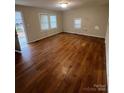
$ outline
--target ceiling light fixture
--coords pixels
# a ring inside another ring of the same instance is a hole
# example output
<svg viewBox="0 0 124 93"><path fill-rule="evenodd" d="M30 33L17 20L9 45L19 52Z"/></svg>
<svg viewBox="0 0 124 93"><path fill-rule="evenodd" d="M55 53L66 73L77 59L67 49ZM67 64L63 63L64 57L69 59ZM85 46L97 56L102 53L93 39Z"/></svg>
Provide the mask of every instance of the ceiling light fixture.
<svg viewBox="0 0 124 93"><path fill-rule="evenodd" d="M63 8L67 8L68 3L69 5L68 1L64 0L63 0L61 1L60 1L58 5Z"/></svg>
<svg viewBox="0 0 124 93"><path fill-rule="evenodd" d="M60 3L60 5L62 8L66 8L68 4L69 3Z"/></svg>

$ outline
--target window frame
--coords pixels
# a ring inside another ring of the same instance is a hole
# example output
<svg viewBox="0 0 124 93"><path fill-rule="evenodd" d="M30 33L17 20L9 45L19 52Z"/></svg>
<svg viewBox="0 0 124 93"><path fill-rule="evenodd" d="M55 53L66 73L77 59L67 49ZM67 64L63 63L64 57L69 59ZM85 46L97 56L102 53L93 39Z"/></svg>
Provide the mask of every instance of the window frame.
<svg viewBox="0 0 124 93"><path fill-rule="evenodd" d="M82 27L82 19L80 18L74 18L73 22L74 28L75 29L81 29ZM80 20L80 28L77 28L75 22L76 20Z"/></svg>
<svg viewBox="0 0 124 93"><path fill-rule="evenodd" d="M53 14L51 14L50 13L49 18L50 29L57 29L58 25L57 24L58 23L57 20L57 15ZM52 16L56 16L56 24L56 28L51 28L51 21L50 17Z"/></svg>
<svg viewBox="0 0 124 93"><path fill-rule="evenodd" d="M49 17L47 13L39 13L39 19L40 27L41 31L48 31L50 29L49 22ZM41 18L42 15L47 15L48 19L48 29L42 29Z"/></svg>
<svg viewBox="0 0 124 93"><path fill-rule="evenodd" d="M58 23L57 25L58 22L57 15L55 14L41 13L39 13L38 17L39 15L39 22L41 31L48 31L53 29L57 29L58 27ZM42 29L41 18L42 15L47 15L48 17L48 29ZM51 23L50 16L56 16L56 28L51 28Z"/></svg>

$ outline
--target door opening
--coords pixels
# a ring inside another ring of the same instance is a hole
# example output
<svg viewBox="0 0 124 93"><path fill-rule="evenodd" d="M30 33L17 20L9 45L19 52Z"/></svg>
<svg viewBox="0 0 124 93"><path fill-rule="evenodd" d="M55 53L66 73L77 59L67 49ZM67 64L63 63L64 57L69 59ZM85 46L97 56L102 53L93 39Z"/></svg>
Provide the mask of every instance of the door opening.
<svg viewBox="0 0 124 93"><path fill-rule="evenodd" d="M15 16L15 24L16 30L18 37L20 45L21 50L23 50L26 46L27 48L27 41L25 33L24 25L24 21L22 17L22 15L20 11L16 11Z"/></svg>

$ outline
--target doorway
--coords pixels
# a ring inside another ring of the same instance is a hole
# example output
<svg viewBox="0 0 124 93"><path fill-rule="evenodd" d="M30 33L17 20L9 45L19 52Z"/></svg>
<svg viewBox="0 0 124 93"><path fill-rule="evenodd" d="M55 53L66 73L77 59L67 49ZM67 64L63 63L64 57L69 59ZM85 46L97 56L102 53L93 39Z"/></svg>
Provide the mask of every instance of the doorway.
<svg viewBox="0 0 124 93"><path fill-rule="evenodd" d="M19 42L21 50L23 50L26 46L27 48L27 41L25 33L24 25L24 21L22 15L23 14L19 11L16 11L15 14L15 24L16 30L18 37Z"/></svg>

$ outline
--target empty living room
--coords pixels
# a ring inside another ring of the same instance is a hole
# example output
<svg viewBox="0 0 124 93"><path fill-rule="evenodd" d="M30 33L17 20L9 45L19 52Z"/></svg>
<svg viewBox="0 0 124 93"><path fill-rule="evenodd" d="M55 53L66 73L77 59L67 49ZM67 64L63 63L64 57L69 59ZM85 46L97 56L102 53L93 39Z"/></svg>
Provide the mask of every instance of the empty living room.
<svg viewBox="0 0 124 93"><path fill-rule="evenodd" d="M16 93L108 93L108 47L109 19L109 0L15 0L15 89Z"/></svg>

